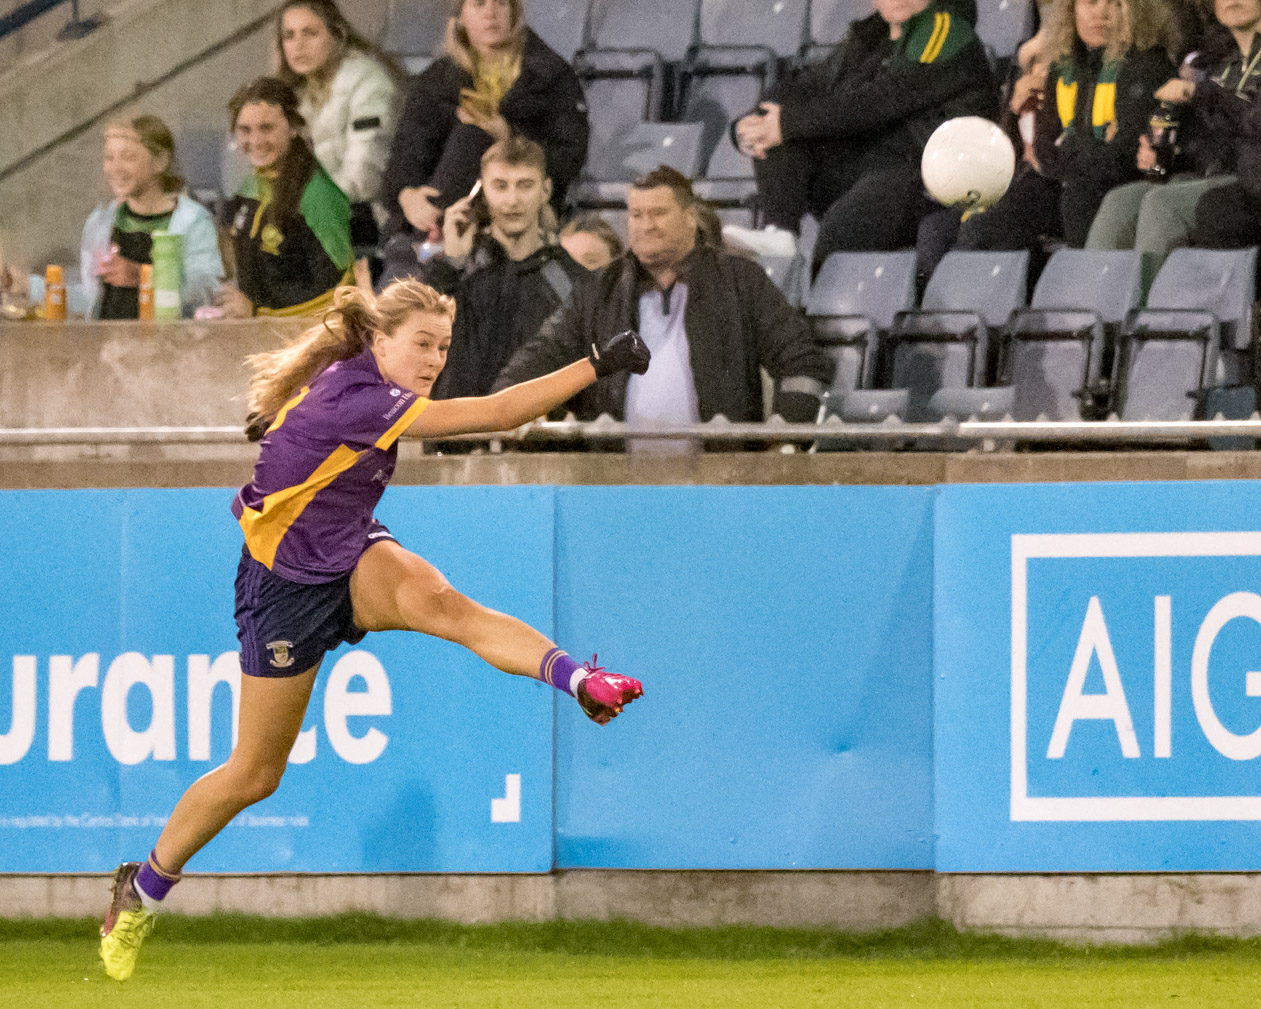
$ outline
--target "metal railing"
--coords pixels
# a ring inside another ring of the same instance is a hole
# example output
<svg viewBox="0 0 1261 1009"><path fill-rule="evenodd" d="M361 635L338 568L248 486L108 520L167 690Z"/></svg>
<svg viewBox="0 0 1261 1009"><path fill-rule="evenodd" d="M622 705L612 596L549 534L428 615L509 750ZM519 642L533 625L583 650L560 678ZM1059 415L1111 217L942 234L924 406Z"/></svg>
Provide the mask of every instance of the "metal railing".
<svg viewBox="0 0 1261 1009"><path fill-rule="evenodd" d="M82 38L100 25L101 19L97 17L81 18L79 12L79 0L31 0L0 18L0 39L7 37L43 15L67 3L71 5L71 18L67 25L58 33L58 38L65 40Z"/></svg>
<svg viewBox="0 0 1261 1009"><path fill-rule="evenodd" d="M903 423L891 420L876 424L845 423L833 418L819 424L791 424L774 419L766 423L731 423L720 417L699 425L642 429L604 417L594 421L534 421L514 430L436 439L502 443L665 441L692 441L709 443L790 444L813 447L817 444L892 445L940 447L943 442L970 443L986 449L1009 443L1102 444L1125 445L1137 444L1200 443L1219 438L1261 439L1261 415L1246 420L1174 421L945 421L934 423ZM240 426L151 427L0 428L0 446L106 445L129 444L200 445L245 443Z"/></svg>

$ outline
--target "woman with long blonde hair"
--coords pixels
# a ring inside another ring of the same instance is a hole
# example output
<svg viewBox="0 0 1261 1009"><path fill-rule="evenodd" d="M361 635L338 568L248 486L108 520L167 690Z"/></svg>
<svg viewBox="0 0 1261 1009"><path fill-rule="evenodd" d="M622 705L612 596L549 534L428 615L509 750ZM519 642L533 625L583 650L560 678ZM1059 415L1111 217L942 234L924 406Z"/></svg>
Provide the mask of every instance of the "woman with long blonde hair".
<svg viewBox="0 0 1261 1009"><path fill-rule="evenodd" d="M236 583L236 608L242 677L237 741L227 763L194 781L174 809L146 862L126 862L116 870L112 903L103 925L100 952L109 976L123 981L129 976L161 901L177 881L186 862L242 810L276 791L301 725L323 655L343 642L358 643L369 631L414 630L461 644L503 672L536 678L572 695L592 720L604 725L643 692L639 681L575 661L539 632L510 616L490 610L460 594L424 559L404 549L372 515L394 468L400 436L439 437L512 428L552 410L607 374L647 371L650 354L635 332L617 334L565 368L489 396L431 401L427 398L447 359L455 302L413 279L392 283L375 299L355 288L341 288L324 320L287 347L253 356L249 403L262 444L253 479L238 494L232 506L245 538Z"/></svg>
<svg viewBox="0 0 1261 1009"><path fill-rule="evenodd" d="M576 179L585 161L589 131L584 95L573 68L526 26L522 0L450 0L450 14L443 54L409 85L385 172L382 195L392 215L387 226L387 261L409 253L413 239L427 235L437 238L444 209L467 195L479 175L481 157L490 146L516 133L541 145L553 185L552 208L561 211L568 186Z"/></svg>
<svg viewBox="0 0 1261 1009"><path fill-rule="evenodd" d="M1165 0L1053 0L1046 37L1046 57L1050 67L1033 124L1031 152L1005 196L986 213L970 218L961 229L960 248L1027 249L1040 256L1043 238L1061 238L1072 247L1082 247L1099 206L1110 189L1137 178L1136 155L1156 102L1154 91L1174 73L1168 53L1177 49L1177 23Z"/></svg>

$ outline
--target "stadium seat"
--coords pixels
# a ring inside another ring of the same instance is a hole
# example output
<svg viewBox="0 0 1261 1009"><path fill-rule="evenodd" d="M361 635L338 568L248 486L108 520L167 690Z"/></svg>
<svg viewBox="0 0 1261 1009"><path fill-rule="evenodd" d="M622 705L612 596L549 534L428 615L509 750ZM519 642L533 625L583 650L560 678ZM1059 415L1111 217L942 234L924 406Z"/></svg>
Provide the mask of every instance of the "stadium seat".
<svg viewBox="0 0 1261 1009"><path fill-rule="evenodd" d="M1054 254L1039 279L1029 309L1017 312L1011 323L1003 355L1003 370L1013 391L1013 416L1018 420L1033 420L1043 416L1051 420L1076 420L1094 413L1105 391L1101 382L1111 342L1140 298L1140 255L1134 252L1063 249Z"/></svg>
<svg viewBox="0 0 1261 1009"><path fill-rule="evenodd" d="M429 63L444 41L447 19L446 5L427 0L401 0L390 5L381 42L381 49L402 61L410 73L417 73Z"/></svg>
<svg viewBox="0 0 1261 1009"><path fill-rule="evenodd" d="M862 19L872 13L871 0L812 0L810 13L809 34L811 49L815 55L823 55L843 39L854 21Z"/></svg>
<svg viewBox="0 0 1261 1009"><path fill-rule="evenodd" d="M1252 376L1249 364L1257 249L1227 251L1180 249L1172 252L1153 282L1145 308L1134 313L1128 321L1117 358L1115 374L1119 416L1127 420L1181 419L1204 415L1210 387L1250 389ZM1250 415L1256 397L1236 394L1215 396L1216 410L1245 417Z"/></svg>
<svg viewBox="0 0 1261 1009"><path fill-rule="evenodd" d="M704 155L708 168L699 194L711 203L737 207L750 199L756 191L751 162L736 150L730 138L730 123L756 107L766 89L775 83L781 59L796 58L806 38L808 6L806 0L701 0L699 15L699 43L692 50L681 74L679 120L704 123Z"/></svg>
<svg viewBox="0 0 1261 1009"><path fill-rule="evenodd" d="M1009 401L985 388L989 369L990 335L1006 325L1013 313L1022 306L1027 280L1028 252L951 252L942 260L929 282L919 311L900 311L881 346L877 367L879 384L907 391L905 420L941 420L938 410L947 405L954 416L992 416ZM878 411L874 405L888 399L875 396L876 389L856 391L849 409L872 416ZM951 396L938 397L939 391L953 389Z"/></svg>
<svg viewBox="0 0 1261 1009"><path fill-rule="evenodd" d="M897 312L914 307L916 271L914 252L890 253L835 253L826 260L809 292L806 309L814 337L835 359L836 372L822 412L838 413L847 419L845 402L848 393L869 385L875 362L875 352L880 333L892 326Z"/></svg>
<svg viewBox="0 0 1261 1009"><path fill-rule="evenodd" d="M638 175L647 173L660 165L669 165L690 178L695 177L701 169L701 125L694 123L639 123L629 129L618 141L597 152L593 151L586 172L592 177L581 180L572 198L580 206L622 206L625 202L627 184Z"/></svg>
<svg viewBox="0 0 1261 1009"><path fill-rule="evenodd" d="M601 181L620 178L622 155L628 136L640 123L661 121L665 112L668 64L682 60L694 41L698 0L639 0L632 4L619 0L592 0L587 15L583 47L574 56L574 65L586 96L591 127L588 163L583 173L586 180Z"/></svg>
<svg viewBox="0 0 1261 1009"><path fill-rule="evenodd" d="M983 0L978 6L977 34L1000 72L1005 71L1015 57L1019 45L1033 34L1034 0Z"/></svg>
<svg viewBox="0 0 1261 1009"><path fill-rule="evenodd" d="M572 61L576 52L584 46L587 16L588 0L531 0L526 6L527 22L545 43L567 61Z"/></svg>
<svg viewBox="0 0 1261 1009"><path fill-rule="evenodd" d="M783 294L792 307L800 307L802 299L801 287L805 270L805 265L800 256L759 256L758 261L765 271L768 277Z"/></svg>

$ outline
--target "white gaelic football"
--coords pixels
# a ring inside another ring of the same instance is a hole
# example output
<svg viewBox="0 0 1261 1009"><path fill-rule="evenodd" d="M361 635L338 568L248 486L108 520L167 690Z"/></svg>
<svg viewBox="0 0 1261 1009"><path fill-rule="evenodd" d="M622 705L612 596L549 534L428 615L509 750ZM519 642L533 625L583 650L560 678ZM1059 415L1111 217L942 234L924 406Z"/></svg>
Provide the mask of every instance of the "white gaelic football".
<svg viewBox="0 0 1261 1009"><path fill-rule="evenodd" d="M921 172L925 188L934 199L946 206L963 205L974 211L984 210L1001 198L1011 183L1015 166L1015 151L1009 138L996 124L981 117L970 116L952 119L940 125L929 138L922 155Z"/></svg>

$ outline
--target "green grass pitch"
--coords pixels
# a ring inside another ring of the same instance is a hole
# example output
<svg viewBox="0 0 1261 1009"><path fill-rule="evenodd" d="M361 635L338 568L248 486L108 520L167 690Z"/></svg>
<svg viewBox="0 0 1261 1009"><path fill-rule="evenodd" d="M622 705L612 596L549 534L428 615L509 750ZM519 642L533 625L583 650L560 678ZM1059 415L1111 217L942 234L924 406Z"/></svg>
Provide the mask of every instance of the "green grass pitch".
<svg viewBox="0 0 1261 1009"><path fill-rule="evenodd" d="M661 929L626 923L569 922L472 926L349 915L325 919L283 920L222 916L207 919L163 918L144 949L135 977L123 985L106 979L96 958L95 921L0 921L0 1006L33 1009L128 1006L182 1009L393 1007L545 1007L549 1009L647 1007L898 1009L931 1007L1084 1009L1126 1007L1255 1006L1261 998L1261 941L1188 937L1156 946L1094 949L962 934L937 921L875 935L736 927L719 929Z"/></svg>

